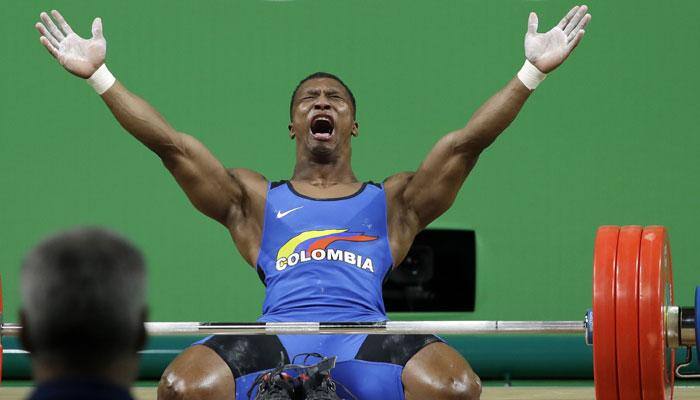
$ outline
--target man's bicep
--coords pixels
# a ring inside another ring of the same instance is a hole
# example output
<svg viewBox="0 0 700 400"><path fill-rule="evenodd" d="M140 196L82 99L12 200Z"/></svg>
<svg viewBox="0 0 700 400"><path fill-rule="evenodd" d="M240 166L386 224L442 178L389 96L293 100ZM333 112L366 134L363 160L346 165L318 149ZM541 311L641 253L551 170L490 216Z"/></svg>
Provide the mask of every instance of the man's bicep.
<svg viewBox="0 0 700 400"><path fill-rule="evenodd" d="M245 193L241 184L235 177L231 175L221 163L203 144L193 137L185 134L180 134L174 148L167 157L163 157L163 162L174 177L191 202L199 211L225 225L232 208L241 204Z"/></svg>
<svg viewBox="0 0 700 400"><path fill-rule="evenodd" d="M406 207L417 216L421 229L441 215L452 205L462 185L478 159L478 154L460 149L462 131L456 131L445 136L434 146L418 169L407 183L403 195Z"/></svg>

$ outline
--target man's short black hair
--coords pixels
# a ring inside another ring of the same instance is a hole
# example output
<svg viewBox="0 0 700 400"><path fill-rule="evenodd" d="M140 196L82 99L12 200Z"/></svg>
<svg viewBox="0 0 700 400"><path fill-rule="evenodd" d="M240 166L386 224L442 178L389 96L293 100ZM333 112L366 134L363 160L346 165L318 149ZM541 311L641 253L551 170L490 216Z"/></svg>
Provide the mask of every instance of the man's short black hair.
<svg viewBox="0 0 700 400"><path fill-rule="evenodd" d="M352 92L346 84L337 76L333 74L325 72L316 72L301 80L293 91L290 103L290 120L292 119L293 111L294 99L298 91L302 84L309 80L313 79L322 78L329 78L335 80L341 84L349 94L353 109L353 117L356 118L356 101L354 96Z"/></svg>
<svg viewBox="0 0 700 400"><path fill-rule="evenodd" d="M145 295L146 277L144 260L139 250L127 240L119 235L101 228L80 228L57 234L45 240L29 252L22 266L21 278L22 318L26 328L22 338L25 345L32 353L32 357L38 357L57 366L75 371L90 372L92 368L108 366L110 362L129 356L134 356L143 343L145 333L143 325L146 309Z"/></svg>

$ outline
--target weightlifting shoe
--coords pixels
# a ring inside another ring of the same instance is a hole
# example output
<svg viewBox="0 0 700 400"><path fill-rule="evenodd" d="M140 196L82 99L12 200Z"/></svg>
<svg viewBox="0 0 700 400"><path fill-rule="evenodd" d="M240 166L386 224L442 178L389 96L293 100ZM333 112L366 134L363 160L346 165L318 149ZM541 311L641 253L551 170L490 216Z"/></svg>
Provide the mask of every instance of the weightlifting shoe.
<svg viewBox="0 0 700 400"><path fill-rule="evenodd" d="M281 370L281 368L277 368L277 369L264 373L258 376L252 385L248 395L249 399L253 389L257 384L258 391L255 400L290 400L294 399L294 379L289 375Z"/></svg>
<svg viewBox="0 0 700 400"><path fill-rule="evenodd" d="M336 393L336 384L331 378L328 372L324 371L325 372L319 372L312 375L301 375L300 379L302 383L301 389L305 400L340 400L340 397Z"/></svg>

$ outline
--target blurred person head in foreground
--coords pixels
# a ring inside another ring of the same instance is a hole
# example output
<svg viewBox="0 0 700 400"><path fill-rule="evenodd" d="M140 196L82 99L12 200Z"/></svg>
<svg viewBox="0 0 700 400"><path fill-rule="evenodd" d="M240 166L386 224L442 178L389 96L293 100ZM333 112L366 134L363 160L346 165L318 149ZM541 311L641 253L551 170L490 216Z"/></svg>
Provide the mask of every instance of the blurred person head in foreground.
<svg viewBox="0 0 700 400"><path fill-rule="evenodd" d="M144 324L147 314L145 298L146 276L144 259L140 251L124 237L102 228L89 227L60 232L44 240L29 252L22 265L21 278L21 300L20 319L22 327L21 340L24 348L31 353L33 375L37 388L30 399L86 398L97 399L130 399L129 388L138 375L138 352L144 345L146 338Z"/></svg>

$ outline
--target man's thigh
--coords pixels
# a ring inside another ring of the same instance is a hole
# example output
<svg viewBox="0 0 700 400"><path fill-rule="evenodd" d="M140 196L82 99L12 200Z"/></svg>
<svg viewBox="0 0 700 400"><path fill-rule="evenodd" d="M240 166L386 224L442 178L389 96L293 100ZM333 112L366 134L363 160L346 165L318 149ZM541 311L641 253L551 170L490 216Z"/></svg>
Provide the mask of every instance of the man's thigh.
<svg viewBox="0 0 700 400"><path fill-rule="evenodd" d="M287 351L278 337L273 335L216 335L203 340L198 343L211 349L227 364L235 381L236 399L249 399L248 393L252 388L251 398L255 396L255 391L252 387L255 380L260 373L277 367L281 364L288 364L290 360Z"/></svg>
<svg viewBox="0 0 700 400"><path fill-rule="evenodd" d="M344 386L359 399L403 400L405 392L408 399L427 398L424 394L437 395L432 386L423 384L426 380L433 383L442 379L430 375L438 375L447 379L462 369L444 368L439 361L448 362L452 367L459 366L452 358L456 355L463 363L467 371L473 373L462 357L434 335L370 335L365 337L359 348L353 346L354 359L341 359L331 373L332 378L340 383L338 391L341 396L345 393ZM211 337L197 343L204 346L192 346L191 350L207 346L207 358L215 357L219 358L215 364L228 367L228 380L235 379L235 386L230 383L224 385L230 390L235 387L236 399L246 399L256 377L263 371L277 367L281 363L290 363L287 346L276 336L212 336ZM330 346L320 353L326 356L333 356L337 353L348 353L334 342L335 346ZM189 380L213 381L204 374L198 378L193 376ZM191 365L192 359L185 363L174 363L182 366ZM302 345L297 351L306 350ZM416 379L415 375L420 375L422 380ZM448 357L443 360L435 360L442 357ZM196 382L190 382L190 386Z"/></svg>
<svg viewBox="0 0 700 400"><path fill-rule="evenodd" d="M362 344L353 360L339 363L332 372L332 377L345 386L359 399L404 400L404 386L402 380L403 370L413 357L432 344L440 343L441 339L433 335L368 335ZM338 393L344 393L339 388Z"/></svg>

